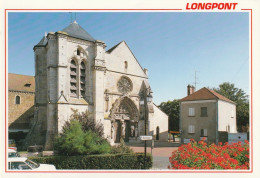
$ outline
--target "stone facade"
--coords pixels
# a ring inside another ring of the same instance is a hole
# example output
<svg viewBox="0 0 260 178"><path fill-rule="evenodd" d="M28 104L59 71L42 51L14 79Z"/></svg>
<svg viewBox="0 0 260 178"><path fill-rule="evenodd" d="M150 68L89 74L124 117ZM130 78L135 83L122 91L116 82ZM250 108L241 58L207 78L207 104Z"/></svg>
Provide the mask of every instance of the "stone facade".
<svg viewBox="0 0 260 178"><path fill-rule="evenodd" d="M17 91L10 91L9 89L8 96L8 125L12 127L8 130L10 131L21 130L26 129L23 131L27 131L29 128L28 124L30 123L30 119L33 117L34 105L34 93ZM19 125L17 124L25 125L21 127L22 128L16 127L15 128L11 125ZM20 103L18 104L16 104L16 97L20 97Z"/></svg>
<svg viewBox="0 0 260 178"><path fill-rule="evenodd" d="M35 95L34 90L34 77L32 76L13 74L9 73L11 74L8 74L8 127L9 139L14 139L18 141L25 138L25 135L29 132L30 128L32 119L33 121L34 107L34 99Z"/></svg>
<svg viewBox="0 0 260 178"><path fill-rule="evenodd" d="M143 114L143 106L139 104L141 95L144 87L149 88L147 70L143 69L125 42L123 41L107 51L105 42L94 39L75 22L62 31L54 33L49 33L34 47L36 72L35 77L36 86L35 113L35 128L32 129L31 135L43 138L36 144L44 144L46 149L52 149L52 141L54 136L60 132L65 121L69 120L72 113L72 109L76 109L80 112L88 111L93 114L96 121L103 124L105 136L112 144L123 138L126 142L135 139L140 135L144 133ZM154 127L160 127L160 140L167 140L168 124L168 116L161 111L152 102L148 103L149 113L149 133L155 135ZM36 142L37 140L30 139Z"/></svg>

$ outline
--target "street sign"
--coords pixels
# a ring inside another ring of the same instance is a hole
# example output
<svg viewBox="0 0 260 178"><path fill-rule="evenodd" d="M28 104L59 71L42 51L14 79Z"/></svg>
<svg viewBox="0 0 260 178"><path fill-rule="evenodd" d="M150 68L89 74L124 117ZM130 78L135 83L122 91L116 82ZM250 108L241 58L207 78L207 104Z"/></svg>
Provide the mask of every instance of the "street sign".
<svg viewBox="0 0 260 178"><path fill-rule="evenodd" d="M141 137L140 135L140 140L152 140L152 136L142 135Z"/></svg>

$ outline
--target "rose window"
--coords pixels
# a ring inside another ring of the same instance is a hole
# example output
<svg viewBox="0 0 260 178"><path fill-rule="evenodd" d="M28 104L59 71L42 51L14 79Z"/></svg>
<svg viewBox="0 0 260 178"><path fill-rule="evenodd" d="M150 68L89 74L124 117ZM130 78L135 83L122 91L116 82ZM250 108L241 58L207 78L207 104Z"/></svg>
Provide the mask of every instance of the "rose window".
<svg viewBox="0 0 260 178"><path fill-rule="evenodd" d="M124 77L123 77L118 81L117 85L119 93L120 92L124 94L128 93L132 91L132 83L128 78Z"/></svg>

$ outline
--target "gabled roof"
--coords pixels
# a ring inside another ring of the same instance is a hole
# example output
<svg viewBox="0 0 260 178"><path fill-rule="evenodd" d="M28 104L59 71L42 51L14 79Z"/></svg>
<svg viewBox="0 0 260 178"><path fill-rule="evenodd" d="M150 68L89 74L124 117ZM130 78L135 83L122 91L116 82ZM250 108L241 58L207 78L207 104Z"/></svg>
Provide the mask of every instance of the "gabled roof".
<svg viewBox="0 0 260 178"><path fill-rule="evenodd" d="M8 90L17 91L31 92L35 92L35 80L34 76L23 75L10 73L8 75Z"/></svg>
<svg viewBox="0 0 260 178"><path fill-rule="evenodd" d="M180 100L181 102L184 101L189 101L206 100L221 100L226 101L231 103L236 104L236 103L221 95L216 92L205 87L201 89L188 96L185 97Z"/></svg>
<svg viewBox="0 0 260 178"><path fill-rule="evenodd" d="M125 43L125 44L131 53L138 64L142 70L145 76L146 76L146 75L143 68L142 67L137 59L134 54L125 41L122 41L120 42L105 52L111 54L120 44Z"/></svg>
<svg viewBox="0 0 260 178"><path fill-rule="evenodd" d="M78 23L74 21L73 23L72 23L68 26L62 30L62 31L67 33L69 36L85 40L94 42L95 40L90 34L81 27Z"/></svg>
<svg viewBox="0 0 260 178"><path fill-rule="evenodd" d="M108 50L105 52L110 53L113 51L113 50L117 48L117 46L118 46L124 41L119 42L119 43Z"/></svg>

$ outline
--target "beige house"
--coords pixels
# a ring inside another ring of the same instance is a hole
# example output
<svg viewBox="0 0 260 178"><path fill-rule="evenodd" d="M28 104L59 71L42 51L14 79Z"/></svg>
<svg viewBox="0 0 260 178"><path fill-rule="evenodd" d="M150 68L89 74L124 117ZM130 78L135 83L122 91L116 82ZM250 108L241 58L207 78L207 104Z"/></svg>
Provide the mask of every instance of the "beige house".
<svg viewBox="0 0 260 178"><path fill-rule="evenodd" d="M35 58L35 112L32 130L27 140L29 144L36 144L45 145L45 149L52 149L53 138L61 131L65 121L69 120L72 113L72 109L82 112L88 111L92 114L96 121L103 124L105 136L112 144L116 143L123 139L127 142L136 140L139 136L144 134L144 106L139 103L145 88L151 89L148 78L148 73L147 69L142 68L137 59L124 40L106 51L106 44L102 41L95 39L76 22L74 22L60 31L47 33L34 48ZM148 111L147 133L157 139L163 141L167 141L168 137L168 116L162 112L151 100L147 105Z"/></svg>
<svg viewBox="0 0 260 178"><path fill-rule="evenodd" d="M34 114L34 109L35 83L34 76L21 75L17 74L9 73L8 76L8 127L9 139L14 139L18 141L25 138L26 134L29 132L30 128L30 124Z"/></svg>
<svg viewBox="0 0 260 178"><path fill-rule="evenodd" d="M236 103L217 93L216 92L205 87L195 92L193 86L188 85L188 95L180 100L180 119L181 139L181 143L187 143L192 138L198 141L202 139L206 139L210 143L218 143L219 137L220 132L237 133L236 118Z"/></svg>

